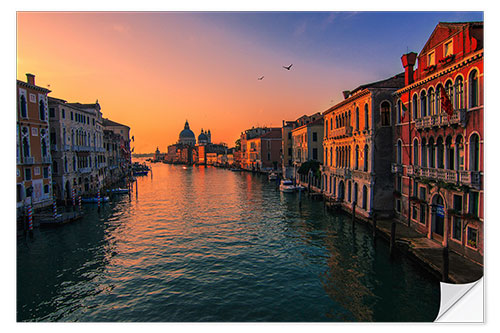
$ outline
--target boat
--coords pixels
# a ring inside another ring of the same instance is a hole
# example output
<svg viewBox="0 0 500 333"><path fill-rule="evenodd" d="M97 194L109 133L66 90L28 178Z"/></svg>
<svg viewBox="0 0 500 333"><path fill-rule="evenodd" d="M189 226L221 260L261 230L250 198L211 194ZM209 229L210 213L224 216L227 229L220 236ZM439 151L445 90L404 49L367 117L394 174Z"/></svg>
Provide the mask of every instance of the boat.
<svg viewBox="0 0 500 333"><path fill-rule="evenodd" d="M129 189L123 188L115 188L117 189L112 189L108 190L108 193L115 194L127 194L129 193Z"/></svg>
<svg viewBox="0 0 500 333"><path fill-rule="evenodd" d="M268 179L268 180L273 181L275 181L277 178L277 174L273 172L271 172L270 174L269 172Z"/></svg>
<svg viewBox="0 0 500 333"><path fill-rule="evenodd" d="M295 192L296 188L291 180L285 180L287 179L283 180L282 181L280 185L280 191L286 193L288 193Z"/></svg>
<svg viewBox="0 0 500 333"><path fill-rule="evenodd" d="M81 201L83 202L81 203L96 203L98 202L98 198L96 197L82 197ZM102 202L109 202L109 200L110 200L108 196L104 196L100 198L101 203Z"/></svg>
<svg viewBox="0 0 500 333"><path fill-rule="evenodd" d="M147 175L149 171L147 170L143 170L145 171L133 171L133 175L136 176L140 176Z"/></svg>
<svg viewBox="0 0 500 333"><path fill-rule="evenodd" d="M233 168L229 170L235 172L242 171L244 170L237 168Z"/></svg>
<svg viewBox="0 0 500 333"><path fill-rule="evenodd" d="M132 172L134 176L140 176L147 175L150 169L145 163L141 164L137 162L134 162L132 166Z"/></svg>

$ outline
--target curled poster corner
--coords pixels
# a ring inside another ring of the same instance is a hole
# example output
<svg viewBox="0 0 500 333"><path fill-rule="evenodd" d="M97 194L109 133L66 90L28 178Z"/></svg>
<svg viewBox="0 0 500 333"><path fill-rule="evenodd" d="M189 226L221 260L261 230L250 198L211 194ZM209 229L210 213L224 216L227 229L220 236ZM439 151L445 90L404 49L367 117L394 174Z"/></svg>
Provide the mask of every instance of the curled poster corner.
<svg viewBox="0 0 500 333"><path fill-rule="evenodd" d="M466 284L456 284L440 283L441 291L440 309L438 315L435 320L435 322L471 322L480 323L484 322L484 309L483 278L482 278L475 282Z"/></svg>

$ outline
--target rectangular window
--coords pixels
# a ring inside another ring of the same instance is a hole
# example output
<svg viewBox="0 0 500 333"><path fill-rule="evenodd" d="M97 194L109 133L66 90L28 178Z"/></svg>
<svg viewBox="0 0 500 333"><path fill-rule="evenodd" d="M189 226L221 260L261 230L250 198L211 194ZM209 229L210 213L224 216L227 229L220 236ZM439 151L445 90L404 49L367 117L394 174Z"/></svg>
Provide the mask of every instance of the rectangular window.
<svg viewBox="0 0 500 333"><path fill-rule="evenodd" d="M318 159L318 152L317 148L313 148L313 152L312 150L313 155L313 159L316 160Z"/></svg>
<svg viewBox="0 0 500 333"><path fill-rule="evenodd" d="M16 186L17 202L18 202L22 201L23 197L22 199L22 185L18 184Z"/></svg>
<svg viewBox="0 0 500 333"><path fill-rule="evenodd" d="M418 221L422 224L425 224L426 222L426 206L424 204L420 204L420 221Z"/></svg>
<svg viewBox="0 0 500 333"><path fill-rule="evenodd" d="M413 192L413 196L416 197L418 197L418 190L419 188L418 183L415 179L414 181Z"/></svg>
<svg viewBox="0 0 500 333"><path fill-rule="evenodd" d="M412 207L412 218L413 220L417 220L418 216L418 211L416 206L414 204Z"/></svg>
<svg viewBox="0 0 500 333"><path fill-rule="evenodd" d="M35 167L34 170L34 175L36 176L40 175L40 167Z"/></svg>
<svg viewBox="0 0 500 333"><path fill-rule="evenodd" d="M435 65L435 55L434 51L428 54L428 62L427 66L430 66Z"/></svg>
<svg viewBox="0 0 500 333"><path fill-rule="evenodd" d="M267 160L270 161L271 159L271 155L269 151L267 154Z"/></svg>
<svg viewBox="0 0 500 333"><path fill-rule="evenodd" d="M312 135L313 142L317 142L317 133L315 132L313 132Z"/></svg>
<svg viewBox="0 0 500 333"><path fill-rule="evenodd" d="M288 148L288 155L291 156L292 156L292 148Z"/></svg>
<svg viewBox="0 0 500 333"><path fill-rule="evenodd" d="M396 187L397 191L401 193L402 191L402 178L399 174L396 179Z"/></svg>
<svg viewBox="0 0 500 333"><path fill-rule="evenodd" d="M43 177L45 178L49 178L49 168L47 167L43 167Z"/></svg>
<svg viewBox="0 0 500 333"><path fill-rule="evenodd" d="M467 244L468 246L473 248L477 248L477 229L476 229L472 227L467 227Z"/></svg>
<svg viewBox="0 0 500 333"><path fill-rule="evenodd" d="M24 177L25 175L24 180L27 181L28 181L32 179L31 168L26 168L24 171Z"/></svg>
<svg viewBox="0 0 500 333"><path fill-rule="evenodd" d="M453 209L459 213L462 213L462 205L463 199L461 195L453 195Z"/></svg>
<svg viewBox="0 0 500 333"><path fill-rule="evenodd" d="M70 118L72 122L74 119L73 113L71 110L70 114Z"/></svg>
<svg viewBox="0 0 500 333"><path fill-rule="evenodd" d="M65 119L65 111L63 108L61 112L62 119Z"/></svg>
<svg viewBox="0 0 500 333"><path fill-rule="evenodd" d="M477 217L478 215L479 217L479 194L478 192L470 191L469 194L469 213L472 214Z"/></svg>
<svg viewBox="0 0 500 333"><path fill-rule="evenodd" d="M425 201L426 199L426 188L424 187L420 187L420 193L419 197L420 199Z"/></svg>
<svg viewBox="0 0 500 333"><path fill-rule="evenodd" d="M461 241L462 239L462 221L460 217L454 216L453 215L452 232L452 238L458 241Z"/></svg>
<svg viewBox="0 0 500 333"><path fill-rule="evenodd" d="M288 134L288 139L291 140L292 138L292 134L290 131Z"/></svg>
<svg viewBox="0 0 500 333"><path fill-rule="evenodd" d="M450 40L444 44L444 57L446 57L453 54L453 40Z"/></svg>
<svg viewBox="0 0 500 333"><path fill-rule="evenodd" d="M55 109L53 108L49 108L49 116L50 118L54 118L55 116Z"/></svg>
<svg viewBox="0 0 500 333"><path fill-rule="evenodd" d="M44 186L44 194L49 194L50 190L50 188L48 184L47 184L45 185Z"/></svg>
<svg viewBox="0 0 500 333"><path fill-rule="evenodd" d="M396 199L396 211L399 213L401 213L401 201L400 199Z"/></svg>

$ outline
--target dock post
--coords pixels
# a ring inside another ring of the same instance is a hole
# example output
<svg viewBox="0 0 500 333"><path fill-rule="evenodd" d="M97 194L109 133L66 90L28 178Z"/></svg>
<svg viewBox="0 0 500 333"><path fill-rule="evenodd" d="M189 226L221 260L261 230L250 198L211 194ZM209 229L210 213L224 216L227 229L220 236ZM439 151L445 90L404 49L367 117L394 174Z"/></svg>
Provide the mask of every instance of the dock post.
<svg viewBox="0 0 500 333"><path fill-rule="evenodd" d="M27 209L28 219L28 231L30 238L33 238L33 219L32 208L31 204L29 204Z"/></svg>
<svg viewBox="0 0 500 333"><path fill-rule="evenodd" d="M77 210L76 209L75 194L75 190L76 189L72 188L72 203L73 211Z"/></svg>
<svg viewBox="0 0 500 333"><path fill-rule="evenodd" d="M100 189L98 189L97 196L97 211L100 212L100 200L101 202L100 197Z"/></svg>
<svg viewBox="0 0 500 333"><path fill-rule="evenodd" d="M357 202L353 201L352 206L352 225L354 231L355 223L355 215L356 203Z"/></svg>
<svg viewBox="0 0 500 333"><path fill-rule="evenodd" d="M396 222L394 221L392 221L391 228L390 245L390 255L393 256L395 244L396 230Z"/></svg>
<svg viewBox="0 0 500 333"><path fill-rule="evenodd" d="M136 178L136 200L138 197L138 181Z"/></svg>
<svg viewBox="0 0 500 333"><path fill-rule="evenodd" d="M57 218L57 210L56 197L54 194L53 199L53 217L55 221Z"/></svg>
<svg viewBox="0 0 500 333"><path fill-rule="evenodd" d="M301 197L301 193L302 191L300 187L298 188L299 192L299 210L301 207L301 202L302 204Z"/></svg>
<svg viewBox="0 0 500 333"><path fill-rule="evenodd" d="M448 282L449 264L449 251L448 246L444 246L446 247L443 247L442 257L443 255L442 274L442 282Z"/></svg>
<svg viewBox="0 0 500 333"><path fill-rule="evenodd" d="M82 199L80 194L78 198L79 211L81 214L82 210Z"/></svg>

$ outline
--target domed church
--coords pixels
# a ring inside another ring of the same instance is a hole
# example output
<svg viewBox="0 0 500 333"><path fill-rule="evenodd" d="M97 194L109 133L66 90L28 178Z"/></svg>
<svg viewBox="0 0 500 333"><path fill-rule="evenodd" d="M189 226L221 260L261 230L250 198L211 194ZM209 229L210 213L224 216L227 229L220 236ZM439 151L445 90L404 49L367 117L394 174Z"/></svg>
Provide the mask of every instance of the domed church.
<svg viewBox="0 0 500 333"><path fill-rule="evenodd" d="M211 135L210 130L206 131L203 131L203 129L201 129L201 132L199 136L198 137L198 144L201 145L206 145L211 143Z"/></svg>
<svg viewBox="0 0 500 333"><path fill-rule="evenodd" d="M186 120L184 128L180 133L179 135L179 139L178 143L187 145L191 146L195 146L196 142L196 138L194 133L190 130L188 121Z"/></svg>

